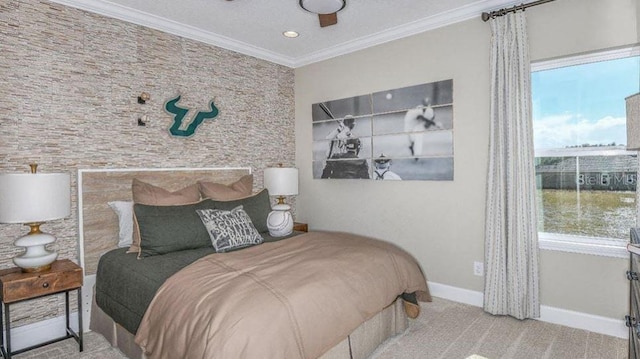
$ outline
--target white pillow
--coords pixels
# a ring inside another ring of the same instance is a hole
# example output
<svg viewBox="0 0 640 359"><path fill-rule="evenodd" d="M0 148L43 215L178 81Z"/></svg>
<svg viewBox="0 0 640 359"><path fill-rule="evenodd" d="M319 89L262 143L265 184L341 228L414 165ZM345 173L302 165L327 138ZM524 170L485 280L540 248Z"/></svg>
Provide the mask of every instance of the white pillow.
<svg viewBox="0 0 640 359"><path fill-rule="evenodd" d="M117 215L119 220L119 226L118 247L127 247L131 246L133 239L133 201L113 201L108 203L109 207L112 208Z"/></svg>

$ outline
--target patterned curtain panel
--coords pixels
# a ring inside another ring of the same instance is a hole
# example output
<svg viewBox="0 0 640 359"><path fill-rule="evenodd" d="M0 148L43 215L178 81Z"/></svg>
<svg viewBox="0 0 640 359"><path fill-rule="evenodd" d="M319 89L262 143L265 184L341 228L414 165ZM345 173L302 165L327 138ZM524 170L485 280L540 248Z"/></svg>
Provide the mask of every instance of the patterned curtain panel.
<svg viewBox="0 0 640 359"><path fill-rule="evenodd" d="M519 319L539 317L538 243L536 214L533 135L531 109L530 64L525 12L516 12L491 20L492 35L491 46L491 71L492 75L491 92L490 156L488 170L487 200L485 234L485 267L484 310L492 314L509 315Z"/></svg>

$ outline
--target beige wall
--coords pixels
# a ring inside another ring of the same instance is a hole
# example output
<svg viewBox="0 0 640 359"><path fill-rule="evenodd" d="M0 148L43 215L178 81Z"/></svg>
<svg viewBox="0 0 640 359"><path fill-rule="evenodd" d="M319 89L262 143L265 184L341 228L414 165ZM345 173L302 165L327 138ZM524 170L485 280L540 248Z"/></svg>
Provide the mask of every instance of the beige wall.
<svg viewBox="0 0 640 359"><path fill-rule="evenodd" d="M55 247L61 257L78 261L76 190L76 174L78 168L248 166L254 168L257 188L262 186L262 168L280 163L294 164L294 70L279 65L139 26L44 1L28 0L20 1L8 0L0 6L0 130L0 172L27 171L29 162L38 162L42 172L67 171L72 174L73 213L68 219L45 224L42 229L59 237ZM204 109L212 97L220 112L216 119L204 122L191 138L173 138L167 132L173 120L162 110L163 102L182 92L181 106ZM15 326L46 317L64 315L64 298L50 297L38 303L28 302L12 307ZM11 242L26 231L22 225L0 225L0 268L12 266L11 258L18 251ZM145 105L137 105L137 96L143 91L149 92L152 99ZM151 115L146 127L138 127L136 119L144 113Z"/></svg>
<svg viewBox="0 0 640 359"><path fill-rule="evenodd" d="M300 169L300 194L298 198L298 219L307 221L312 229L349 231L390 240L409 250L420 262L430 281L476 291L483 291L483 279L473 275L473 261L482 261L489 118L489 54L490 26L478 18L297 69L295 73L296 108L296 162ZM342 98L444 79L454 79L454 147L455 157L454 182L400 182L396 183L352 180L313 180L311 169L311 103ZM637 42L635 0L563 0L528 9L531 56L536 60L630 44ZM627 284L623 274L627 265L625 260L541 250L541 304L620 319L627 309Z"/></svg>
<svg viewBox="0 0 640 359"><path fill-rule="evenodd" d="M637 37L636 41L639 42L640 42L640 0L635 0L636 12L636 29Z"/></svg>

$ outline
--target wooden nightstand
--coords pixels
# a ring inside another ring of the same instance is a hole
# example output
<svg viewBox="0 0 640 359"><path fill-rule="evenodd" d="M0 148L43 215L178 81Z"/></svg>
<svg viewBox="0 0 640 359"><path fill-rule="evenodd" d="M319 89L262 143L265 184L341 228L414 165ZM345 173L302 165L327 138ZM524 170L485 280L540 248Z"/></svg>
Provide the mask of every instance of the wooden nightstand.
<svg viewBox="0 0 640 359"><path fill-rule="evenodd" d="M19 267L0 270L0 292L5 314L5 322L3 328L6 332L6 343L1 329L0 331L0 350L4 358L9 359L14 355L46 345L70 338L74 338L78 343L80 352L83 352L82 305L82 297L81 288L83 281L83 275L82 268L69 260L56 260L49 271L34 273L23 273ZM66 335L53 340L16 351L11 352L10 304L55 294L64 292L65 296L66 322ZM70 328L69 311L69 292L77 289L78 309L78 334ZM3 309L0 305L0 319Z"/></svg>
<svg viewBox="0 0 640 359"><path fill-rule="evenodd" d="M308 232L308 224L306 223L294 222L293 230L295 231Z"/></svg>

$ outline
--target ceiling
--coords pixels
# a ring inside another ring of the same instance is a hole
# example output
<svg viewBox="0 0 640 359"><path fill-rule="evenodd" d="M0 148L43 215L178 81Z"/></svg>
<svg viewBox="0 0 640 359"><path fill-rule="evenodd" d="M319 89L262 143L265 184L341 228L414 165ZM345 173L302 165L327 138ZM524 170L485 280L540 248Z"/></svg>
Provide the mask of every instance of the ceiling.
<svg viewBox="0 0 640 359"><path fill-rule="evenodd" d="M320 29L317 15L307 12L300 7L297 0L168 0L51 0L51 1L156 29L224 48L294 68L302 66L453 23L479 17L482 12L514 5L514 0L347 0L345 8L338 13L338 24ZM287 38L281 34L288 30L294 30L301 35L296 38Z"/></svg>

